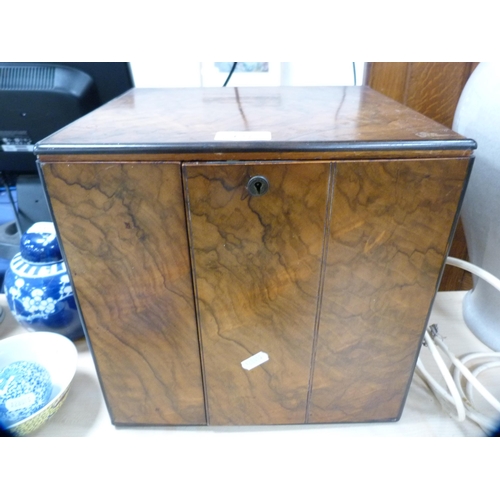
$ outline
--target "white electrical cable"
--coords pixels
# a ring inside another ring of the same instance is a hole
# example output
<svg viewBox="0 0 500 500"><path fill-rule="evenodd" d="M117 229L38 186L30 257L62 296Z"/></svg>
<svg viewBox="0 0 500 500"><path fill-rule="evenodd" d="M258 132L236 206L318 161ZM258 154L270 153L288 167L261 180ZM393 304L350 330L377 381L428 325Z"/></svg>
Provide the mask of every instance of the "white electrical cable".
<svg viewBox="0 0 500 500"><path fill-rule="evenodd" d="M460 421L464 421L466 417L465 408L458 390L449 371L447 366L439 353L435 344L427 331L426 331L424 336L426 343L426 345L430 350L447 385L453 399L457 412L456 420Z"/></svg>
<svg viewBox="0 0 500 500"><path fill-rule="evenodd" d="M500 353L490 352L468 354L459 359L452 353L439 334L436 325L432 325L424 335L424 345L428 347L448 387L449 392L444 389L426 370L421 359L417 360L416 372L427 384L438 399L454 406L456 411L452 416L460 422L468 418L474 421L487 433L494 431L500 420L500 402L478 381L477 376L485 370L500 367L500 361L491 361L479 365L471 371L465 364L480 359L500 358ZM448 256L446 263L470 272L489 283L500 292L500 280L487 271L471 263ZM472 388L477 390L492 407L499 413L497 422L477 410L474 405ZM438 347L445 353L452 363L453 367L453 377L439 352ZM461 376L466 379L464 392Z"/></svg>
<svg viewBox="0 0 500 500"><path fill-rule="evenodd" d="M430 387L433 392L435 392L437 397L445 400L452 404L455 404L453 397L438 383L435 380L427 371L424 366L422 360L419 358L417 362L416 369L417 372L421 372L419 374Z"/></svg>
<svg viewBox="0 0 500 500"><path fill-rule="evenodd" d="M442 350L446 353L450 360L458 369L462 374L479 393L500 413L500 402L495 398L485 389L483 385L479 383L477 379L463 363L450 351L446 345L440 338L436 336L433 340L437 343Z"/></svg>
<svg viewBox="0 0 500 500"><path fill-rule="evenodd" d="M464 412L461 416L458 410L456 416L452 413L449 414L458 421L462 421L468 418L474 421L486 432L491 432L495 430L495 423L489 419L479 414L468 405L466 400L459 399L455 400L451 397L449 393L444 390L424 368L421 360L419 359L417 363L416 372L424 381L442 404L447 409L443 403L448 402L452 407L459 408L464 407Z"/></svg>
<svg viewBox="0 0 500 500"><path fill-rule="evenodd" d="M482 365L481 365L471 372L473 377L478 378L479 374L488 369L500 367L500 362L489 362ZM471 385L467 385L466 388L466 393L469 400L474 404L472 388ZM500 353L496 354L500 357Z"/></svg>
<svg viewBox="0 0 500 500"><path fill-rule="evenodd" d="M494 287L500 292L500 280L492 274L485 270L480 267L466 261L452 257L447 257L446 264L457 267L470 272L475 275L487 282Z"/></svg>
<svg viewBox="0 0 500 500"><path fill-rule="evenodd" d="M430 348L433 358L437 362L440 372L445 379L450 392L446 391L426 370L421 359L417 360L416 372L424 381L429 387L441 403L448 403L455 408L457 414L451 413L449 414L458 421L464 421L466 417L477 423L486 433L490 433L496 430L498 426L498 420L496 421L478 411L464 393L460 379L455 385L450 384L450 373L447 367L437 349L435 342L436 334L435 325L433 325L425 335L425 345ZM481 384L476 380L474 382L476 386Z"/></svg>

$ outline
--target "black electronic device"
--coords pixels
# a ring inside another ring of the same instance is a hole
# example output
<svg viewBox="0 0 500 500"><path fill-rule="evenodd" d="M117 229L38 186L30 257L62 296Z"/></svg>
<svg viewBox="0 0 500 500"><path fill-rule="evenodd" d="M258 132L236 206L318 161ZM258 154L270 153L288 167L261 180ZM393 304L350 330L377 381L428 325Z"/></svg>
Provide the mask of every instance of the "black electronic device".
<svg viewBox="0 0 500 500"><path fill-rule="evenodd" d="M133 87L133 79L129 63L0 63L0 171L21 174L37 174L35 158L32 152L35 143Z"/></svg>

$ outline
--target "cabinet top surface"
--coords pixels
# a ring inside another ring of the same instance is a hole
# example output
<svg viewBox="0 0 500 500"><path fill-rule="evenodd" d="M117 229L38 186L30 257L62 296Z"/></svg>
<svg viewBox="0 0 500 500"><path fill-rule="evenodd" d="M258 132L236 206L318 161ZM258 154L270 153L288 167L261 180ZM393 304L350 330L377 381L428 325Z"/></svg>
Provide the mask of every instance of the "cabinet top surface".
<svg viewBox="0 0 500 500"><path fill-rule="evenodd" d="M334 150L344 148L357 150L365 148L418 149L473 149L475 144L436 122L394 101L367 87L227 87L223 88L149 89L134 89L78 120L38 143L35 150L38 154L145 151L172 152L205 151L278 151L327 149Z"/></svg>

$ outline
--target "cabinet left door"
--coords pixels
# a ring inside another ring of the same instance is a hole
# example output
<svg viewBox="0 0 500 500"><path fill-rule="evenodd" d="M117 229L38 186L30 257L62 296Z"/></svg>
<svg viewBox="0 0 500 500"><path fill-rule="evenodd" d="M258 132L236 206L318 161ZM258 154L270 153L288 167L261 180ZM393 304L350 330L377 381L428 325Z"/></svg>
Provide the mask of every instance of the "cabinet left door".
<svg viewBox="0 0 500 500"><path fill-rule="evenodd" d="M179 163L107 162L77 162L73 163L44 163L41 168L49 201L72 278L73 284L112 421L116 424L150 424L165 425L206 424L206 419L202 380L180 168Z"/></svg>

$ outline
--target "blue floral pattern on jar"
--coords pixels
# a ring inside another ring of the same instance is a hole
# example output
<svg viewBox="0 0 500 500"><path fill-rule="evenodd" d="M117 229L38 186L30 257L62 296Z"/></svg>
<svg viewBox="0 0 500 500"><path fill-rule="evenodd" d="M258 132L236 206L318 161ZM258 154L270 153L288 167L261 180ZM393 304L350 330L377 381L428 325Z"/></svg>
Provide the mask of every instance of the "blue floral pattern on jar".
<svg viewBox="0 0 500 500"><path fill-rule="evenodd" d="M21 240L21 252L14 256L6 273L4 285L9 307L17 321L30 331L50 331L62 334L74 340L84 335L65 262L62 259L54 228L52 223L36 223L23 236Z"/></svg>

